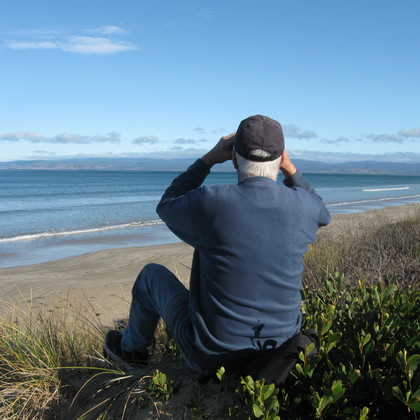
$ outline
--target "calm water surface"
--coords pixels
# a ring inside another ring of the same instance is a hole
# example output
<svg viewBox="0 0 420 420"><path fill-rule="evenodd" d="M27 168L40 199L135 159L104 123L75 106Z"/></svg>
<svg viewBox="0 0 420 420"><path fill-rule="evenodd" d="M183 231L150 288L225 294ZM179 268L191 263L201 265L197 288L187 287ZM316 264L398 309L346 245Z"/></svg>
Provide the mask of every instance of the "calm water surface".
<svg viewBox="0 0 420 420"><path fill-rule="evenodd" d="M76 171L48 171L2 170L0 174L0 267L29 264L61 258L107 248L168 243L178 240L168 230L155 213L156 206L163 192L177 174L176 172ZM323 199L331 213L343 213L358 212L390 206L420 202L420 176L310 174L305 174ZM210 174L205 184L236 183L236 173L215 173Z"/></svg>

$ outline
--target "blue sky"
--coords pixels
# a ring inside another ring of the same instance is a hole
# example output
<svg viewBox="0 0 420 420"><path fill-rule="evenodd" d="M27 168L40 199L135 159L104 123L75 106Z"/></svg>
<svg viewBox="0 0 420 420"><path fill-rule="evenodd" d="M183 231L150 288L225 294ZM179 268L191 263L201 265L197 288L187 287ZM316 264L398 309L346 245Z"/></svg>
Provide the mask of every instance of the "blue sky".
<svg viewBox="0 0 420 420"><path fill-rule="evenodd" d="M94 0L0 0L0 161L70 157L199 157L223 135L235 131L240 121L250 115L265 114L281 122L285 131L286 145L291 157L332 162L367 159L406 162L420 162L420 2L416 0L361 0L302 1L296 0L196 0L192 1Z"/></svg>

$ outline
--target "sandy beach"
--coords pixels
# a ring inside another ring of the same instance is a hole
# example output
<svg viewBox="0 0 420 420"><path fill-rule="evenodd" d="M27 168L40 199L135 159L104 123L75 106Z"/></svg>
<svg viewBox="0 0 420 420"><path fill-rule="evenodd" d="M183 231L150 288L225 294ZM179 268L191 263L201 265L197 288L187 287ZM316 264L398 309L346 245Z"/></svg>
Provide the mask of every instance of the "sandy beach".
<svg viewBox="0 0 420 420"><path fill-rule="evenodd" d="M103 324L110 324L113 320L127 316L130 300L131 287L142 267L151 262L162 264L178 275L182 282L188 286L189 272L193 250L190 246L180 242L166 245L109 249L46 263L34 265L0 269L0 280L1 284L0 299L4 302L9 302L22 308L32 310L43 308L50 311L60 307L64 302L82 306L88 310L96 313ZM420 204L410 204L403 206L393 207L361 213L341 214L333 215L331 224L321 229L319 234L329 236L346 235L371 223L385 223L390 221L403 220L420 213ZM4 311L9 305L2 305Z"/></svg>

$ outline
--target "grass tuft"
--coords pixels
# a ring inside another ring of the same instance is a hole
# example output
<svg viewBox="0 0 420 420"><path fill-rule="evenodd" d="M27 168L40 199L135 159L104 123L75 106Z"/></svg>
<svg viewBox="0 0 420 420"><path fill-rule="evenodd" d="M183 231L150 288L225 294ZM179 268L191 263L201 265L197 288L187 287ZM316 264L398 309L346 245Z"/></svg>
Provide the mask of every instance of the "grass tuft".
<svg viewBox="0 0 420 420"><path fill-rule="evenodd" d="M418 287L420 278L420 210L411 218L390 223L386 223L378 218L374 221L368 221L354 229L348 227L346 233L333 238L321 235L317 242L310 247L304 259L305 269L303 276L303 283L308 286L318 288L323 286L323 280L336 271L344 274L346 283L351 286L356 284L361 279L368 283L392 278L398 287L404 287L410 284L414 287Z"/></svg>
<svg viewBox="0 0 420 420"><path fill-rule="evenodd" d="M3 301L3 308L6 307L8 314L0 319L0 418L5 419L30 418L44 418L44 414L59 403L61 382L59 373L62 366L94 366L98 363L95 358L103 336L100 325L94 324L90 318L86 318L85 311L77 310L69 305L64 306L59 310L52 312L29 312Z"/></svg>

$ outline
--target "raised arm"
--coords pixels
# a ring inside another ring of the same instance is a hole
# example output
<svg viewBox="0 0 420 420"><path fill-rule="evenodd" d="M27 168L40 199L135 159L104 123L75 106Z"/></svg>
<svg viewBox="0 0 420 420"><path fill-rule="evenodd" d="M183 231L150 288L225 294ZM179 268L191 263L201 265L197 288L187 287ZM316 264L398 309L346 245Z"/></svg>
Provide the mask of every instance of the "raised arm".
<svg viewBox="0 0 420 420"><path fill-rule="evenodd" d="M163 195L157 207L158 212L164 204L173 199L184 195L189 191L199 187L203 183L211 168L213 166L218 163L222 163L232 158L232 148L234 133L223 137L222 137L214 147L200 159L198 160L184 172L174 179Z"/></svg>
<svg viewBox="0 0 420 420"><path fill-rule="evenodd" d="M283 182L286 186L291 188L295 188L295 187L304 189L314 196L319 203L320 209L319 218L318 222L319 226L327 225L331 219L330 215L321 198L310 183L295 166L290 159L285 149L281 159L280 168L283 173L285 177Z"/></svg>
<svg viewBox="0 0 420 420"><path fill-rule="evenodd" d="M202 159L206 165L210 168L215 164L222 163L231 159L232 157L233 140L236 133L233 133L226 136L222 137L216 145L207 153L202 157Z"/></svg>
<svg viewBox="0 0 420 420"><path fill-rule="evenodd" d="M161 218L176 235L186 242L194 245L195 236L190 213L190 203L192 191L200 187L209 173L211 167L215 164L222 163L232 158L232 140L234 133L228 136L222 137L214 147L200 159L195 162L184 172L175 178L166 190L157 206L156 211Z"/></svg>
<svg viewBox="0 0 420 420"><path fill-rule="evenodd" d="M293 175L297 172L297 169L290 159L286 151L287 150L284 150L282 155L280 164L280 168L286 178L287 178Z"/></svg>

